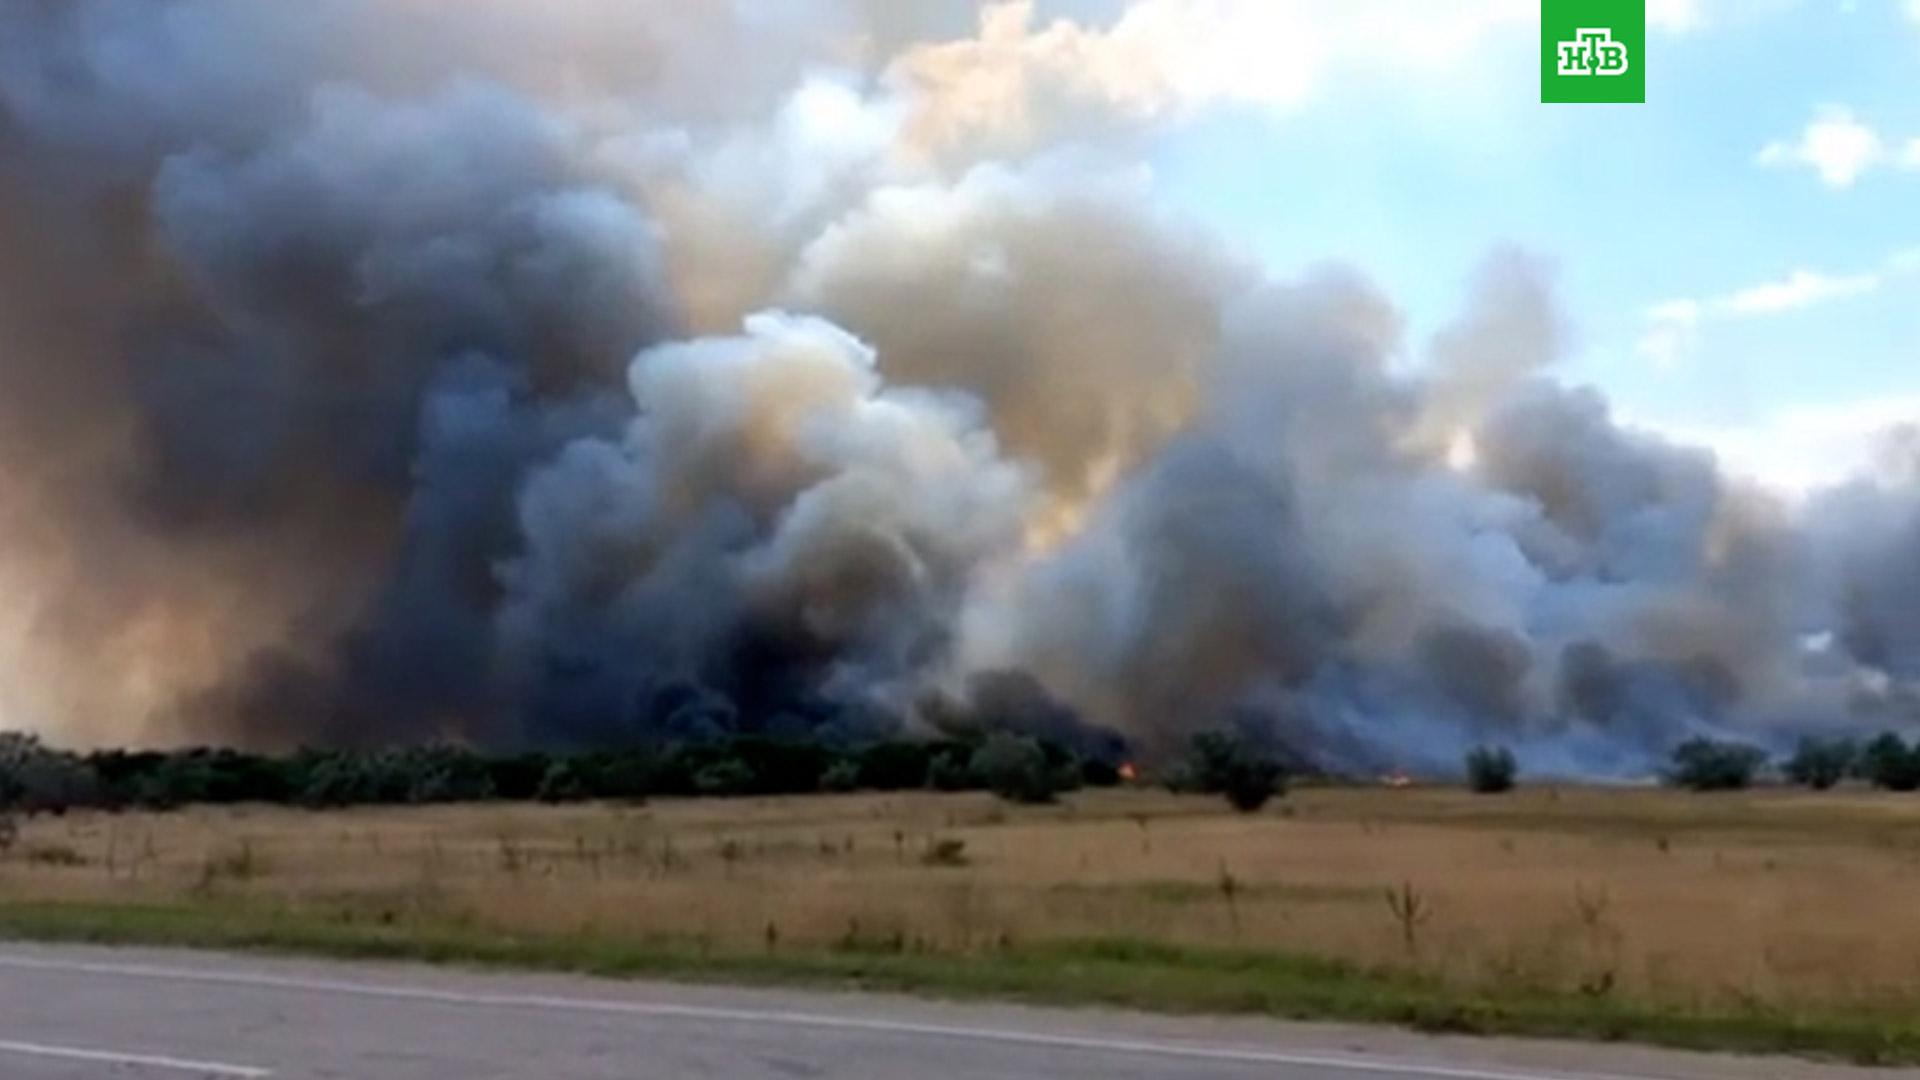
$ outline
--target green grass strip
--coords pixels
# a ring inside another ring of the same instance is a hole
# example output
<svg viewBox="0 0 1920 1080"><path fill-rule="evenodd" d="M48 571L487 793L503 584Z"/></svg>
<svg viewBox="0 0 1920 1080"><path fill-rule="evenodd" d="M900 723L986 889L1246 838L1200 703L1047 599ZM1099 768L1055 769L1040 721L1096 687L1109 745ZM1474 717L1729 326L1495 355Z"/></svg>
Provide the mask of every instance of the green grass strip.
<svg viewBox="0 0 1920 1080"><path fill-rule="evenodd" d="M722 950L685 939L641 939L600 934L518 936L451 924L344 920L338 913L223 903L191 905L0 902L0 939L125 945L141 944L580 973L598 976L821 986L1059 1004L1094 1004L1163 1012L1256 1014L1283 1018L1385 1023L1438 1032L1632 1041L1679 1048L1801 1055L1870 1064L1920 1064L1920 1018L1859 1010L1811 1013L1757 1007L1732 1011L1691 1011L1618 999L1526 989L1505 993L1463 991L1422 977L1363 970L1337 962L1262 952L1204 949L1112 940L1019 943L974 953L922 952L897 942L865 942L829 949Z"/></svg>

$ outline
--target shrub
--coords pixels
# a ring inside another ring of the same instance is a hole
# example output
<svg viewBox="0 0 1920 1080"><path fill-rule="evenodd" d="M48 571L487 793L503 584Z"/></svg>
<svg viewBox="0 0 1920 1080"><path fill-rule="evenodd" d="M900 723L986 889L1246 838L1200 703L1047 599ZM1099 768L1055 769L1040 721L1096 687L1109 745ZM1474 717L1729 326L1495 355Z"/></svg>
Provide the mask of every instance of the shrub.
<svg viewBox="0 0 1920 1080"><path fill-rule="evenodd" d="M1762 750L1747 744L1696 737L1677 746L1671 756L1671 766L1666 776L1669 783L1695 791L1739 790L1748 787L1767 758Z"/></svg>
<svg viewBox="0 0 1920 1080"><path fill-rule="evenodd" d="M1080 769L1082 782L1088 787L1105 788L1118 786L1121 778L1118 766L1112 763L1099 758L1089 758L1082 762Z"/></svg>
<svg viewBox="0 0 1920 1080"><path fill-rule="evenodd" d="M1045 752L1035 740L1003 733L990 736L972 756L971 770L989 790L1008 801L1035 804L1051 802L1055 795L1057 774L1050 766Z"/></svg>
<svg viewBox="0 0 1920 1080"><path fill-rule="evenodd" d="M169 753L112 751L90 754L82 763L97 783L103 806L116 807L131 804L163 810L196 803L286 802L298 792L298 759L278 759L226 749L197 748Z"/></svg>
<svg viewBox="0 0 1920 1080"><path fill-rule="evenodd" d="M725 757L710 764L699 770L694 777L695 788L702 796L737 796L751 793L757 780L754 770L744 761L735 757Z"/></svg>
<svg viewBox="0 0 1920 1080"><path fill-rule="evenodd" d="M816 741L740 737L727 744L727 751L741 761L753 775L751 793L765 795L805 794L820 790L822 776L833 761L825 746Z"/></svg>
<svg viewBox="0 0 1920 1080"><path fill-rule="evenodd" d="M405 779L405 801L412 804L481 801L493 798L496 793L491 770L486 761L470 751L460 747L437 745L418 748L396 755L389 766Z"/></svg>
<svg viewBox="0 0 1920 1080"><path fill-rule="evenodd" d="M376 801L378 794L375 779L358 755L328 754L315 756L304 768L305 778L297 797L301 804L313 808L342 807Z"/></svg>
<svg viewBox="0 0 1920 1080"><path fill-rule="evenodd" d="M1082 787L1081 765L1079 759L1063 745L1052 739L1041 737L1036 740L1045 758L1047 768L1052 777L1053 791L1057 794L1076 791Z"/></svg>
<svg viewBox="0 0 1920 1080"><path fill-rule="evenodd" d="M897 791L924 787L927 781L931 750L923 744L904 742L882 742L867 748L860 756L860 786L865 789L884 791Z"/></svg>
<svg viewBox="0 0 1920 1080"><path fill-rule="evenodd" d="M537 786L535 794L540 801L551 804L583 801L591 797L591 792L577 760L562 759L551 762Z"/></svg>
<svg viewBox="0 0 1920 1080"><path fill-rule="evenodd" d="M1896 734L1887 732L1872 740L1860 754L1861 772L1875 786L1894 791L1908 792L1920 789L1920 746L1909 746Z"/></svg>
<svg viewBox="0 0 1920 1080"><path fill-rule="evenodd" d="M1508 748L1499 746L1482 746L1469 751L1464 761L1469 788L1476 793L1493 794L1508 792L1515 786L1518 768L1516 759Z"/></svg>
<svg viewBox="0 0 1920 1080"><path fill-rule="evenodd" d="M1246 738L1223 732L1206 732L1195 736L1191 742L1187 760L1170 772L1170 783L1175 789L1224 795L1235 809L1249 813L1259 810L1272 798L1285 793L1285 769L1277 758L1265 752Z"/></svg>
<svg viewBox="0 0 1920 1080"><path fill-rule="evenodd" d="M966 840L954 838L940 838L930 840L921 861L928 866L965 866L969 860L965 854Z"/></svg>
<svg viewBox="0 0 1920 1080"><path fill-rule="evenodd" d="M1226 790L1233 761L1239 750L1240 741L1233 736L1223 732L1204 732L1194 736L1190 742L1186 763L1174 771L1175 781L1188 790L1211 794L1221 793Z"/></svg>
<svg viewBox="0 0 1920 1080"><path fill-rule="evenodd" d="M218 803L284 802L292 792L291 768L287 761L228 749L188 751L187 757L198 761L203 769L204 797L206 801Z"/></svg>
<svg viewBox="0 0 1920 1080"><path fill-rule="evenodd" d="M957 749L948 749L936 754L931 758L928 766L927 785L935 790L946 792L956 792L976 789L981 785L970 764L971 754Z"/></svg>
<svg viewBox="0 0 1920 1080"><path fill-rule="evenodd" d="M0 809L19 809L29 814L45 812L59 814L72 807L97 805L100 800L100 790L96 775L82 760L71 754L47 748L36 737L22 733L0 733Z"/></svg>
<svg viewBox="0 0 1920 1080"><path fill-rule="evenodd" d="M1284 775L1280 764L1271 758L1243 753L1229 766L1224 793L1232 808L1244 813L1258 812L1275 795L1284 794Z"/></svg>
<svg viewBox="0 0 1920 1080"><path fill-rule="evenodd" d="M858 789L860 774L858 763L850 759L841 759L832 763L821 776L820 787L823 791L835 793L849 793Z"/></svg>
<svg viewBox="0 0 1920 1080"><path fill-rule="evenodd" d="M717 758L714 753L695 754L689 750L661 755L647 748L631 748L626 750L597 752L572 759L586 798L640 801L654 794L692 795L698 793L694 775Z"/></svg>
<svg viewBox="0 0 1920 1080"><path fill-rule="evenodd" d="M535 798L551 765L550 757L541 753L526 753L512 756L492 759L487 764L490 779L497 798L518 801Z"/></svg>
<svg viewBox="0 0 1920 1080"><path fill-rule="evenodd" d="M1801 740L1794 754L1783 766L1783 772L1791 781L1819 790L1829 790L1853 771L1859 752L1853 743L1847 740L1826 740L1810 737Z"/></svg>

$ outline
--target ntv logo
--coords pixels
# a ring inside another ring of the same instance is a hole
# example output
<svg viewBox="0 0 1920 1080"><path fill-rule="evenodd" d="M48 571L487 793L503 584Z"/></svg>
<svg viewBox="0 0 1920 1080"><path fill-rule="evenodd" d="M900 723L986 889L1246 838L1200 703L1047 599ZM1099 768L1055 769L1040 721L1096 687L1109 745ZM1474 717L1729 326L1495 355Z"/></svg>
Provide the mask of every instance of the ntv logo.
<svg viewBox="0 0 1920 1080"><path fill-rule="evenodd" d="M1602 28L1579 28L1574 39L1557 42L1558 74L1562 76L1622 76L1629 70L1628 48L1625 44L1614 41L1610 29Z"/></svg>
<svg viewBox="0 0 1920 1080"><path fill-rule="evenodd" d="M1553 103L1637 103L1646 101L1646 0L1541 0L1541 101Z"/></svg>

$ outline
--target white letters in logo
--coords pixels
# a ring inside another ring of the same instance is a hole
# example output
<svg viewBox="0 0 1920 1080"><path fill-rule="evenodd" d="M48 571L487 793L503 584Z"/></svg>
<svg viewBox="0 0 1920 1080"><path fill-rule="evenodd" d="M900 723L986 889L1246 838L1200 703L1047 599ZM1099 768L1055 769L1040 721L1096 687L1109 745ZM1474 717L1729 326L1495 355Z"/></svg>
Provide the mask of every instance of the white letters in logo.
<svg viewBox="0 0 1920 1080"><path fill-rule="evenodd" d="M1591 75L1614 76L1625 74L1629 67L1626 44L1613 42L1609 29L1604 28L1578 29L1574 40L1558 42L1558 74L1565 76L1584 76Z"/></svg>

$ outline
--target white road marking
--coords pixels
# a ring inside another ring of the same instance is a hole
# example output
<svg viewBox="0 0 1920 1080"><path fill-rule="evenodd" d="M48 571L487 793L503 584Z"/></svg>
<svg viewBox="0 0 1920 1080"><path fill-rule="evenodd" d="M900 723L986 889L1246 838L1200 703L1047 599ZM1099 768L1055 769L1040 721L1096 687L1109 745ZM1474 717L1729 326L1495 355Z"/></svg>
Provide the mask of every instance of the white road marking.
<svg viewBox="0 0 1920 1080"><path fill-rule="evenodd" d="M186 1072L205 1077L229 1077L238 1080L260 1080L272 1075L270 1070L233 1064L200 1061L164 1056L56 1046L0 1039L0 1054L8 1054Z"/></svg>
<svg viewBox="0 0 1920 1080"><path fill-rule="evenodd" d="M873 1034L928 1037L1041 1048L1062 1049L1238 1064L1312 1068L1431 1080L1664 1080L1658 1077L1592 1073L1520 1071L1416 1060L1327 1053L1294 1053L1253 1048L1038 1033L983 1027L959 1026L806 1013L537 995L470 993L427 988L208 969L177 968L154 965L45 960L0 954L0 968L161 980L492 1008L574 1012L861 1032Z"/></svg>

